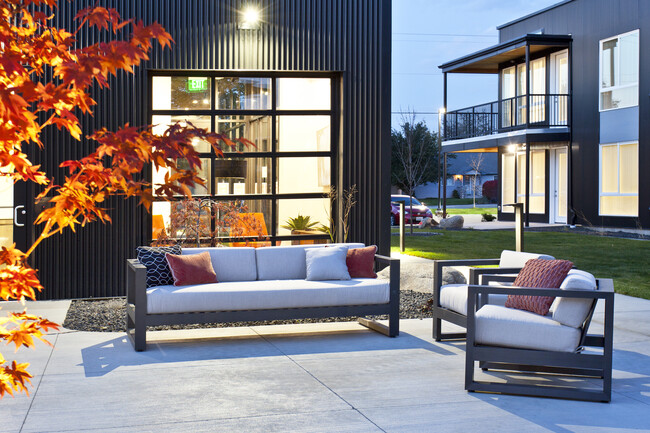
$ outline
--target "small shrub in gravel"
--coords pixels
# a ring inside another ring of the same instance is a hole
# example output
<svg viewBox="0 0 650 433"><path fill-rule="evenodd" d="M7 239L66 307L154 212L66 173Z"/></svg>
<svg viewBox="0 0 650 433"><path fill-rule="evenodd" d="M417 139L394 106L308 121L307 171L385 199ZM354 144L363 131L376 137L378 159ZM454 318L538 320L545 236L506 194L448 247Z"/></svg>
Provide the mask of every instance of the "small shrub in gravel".
<svg viewBox="0 0 650 433"><path fill-rule="evenodd" d="M126 332L126 301L124 297L94 300L73 300L63 323L64 328L72 330L102 332ZM332 318L264 321L252 322L241 322L210 324L173 325L158 326L146 328L150 330L190 329L220 327L241 326L254 326L272 324L287 324L356 321L356 317L330 317ZM412 291L402 291L400 299L400 318L428 318L432 317L428 304L431 298L430 294ZM374 319L387 319L387 316L375 316Z"/></svg>

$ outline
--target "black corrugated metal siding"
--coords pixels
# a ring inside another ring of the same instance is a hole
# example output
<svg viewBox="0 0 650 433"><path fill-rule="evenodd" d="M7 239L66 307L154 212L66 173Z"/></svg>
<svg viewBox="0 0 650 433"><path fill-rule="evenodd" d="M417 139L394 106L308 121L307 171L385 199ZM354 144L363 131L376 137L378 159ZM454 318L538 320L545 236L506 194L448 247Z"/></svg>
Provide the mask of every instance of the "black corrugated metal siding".
<svg viewBox="0 0 650 433"><path fill-rule="evenodd" d="M134 17L148 23L159 22L171 33L176 43L171 50L153 49L149 61L137 69L135 75L121 74L110 81L112 89L93 93L97 103L94 117L83 119L83 130L86 135L103 126L113 130L123 124L142 125L147 123L147 69L191 69L289 71L341 71L342 80L339 189L356 184L359 189L358 202L352 213L350 240L379 245L381 254L388 254L390 246L389 219L390 163L390 62L391 0L147 0L116 0L102 3L116 8L124 18ZM133 257L135 247L146 243L150 237L150 216L132 200L113 199L106 204L112 209L113 225L91 224L73 234L69 232L46 240L36 252L34 264L46 289L39 298L50 299L115 296L124 294L125 259ZM48 130L44 137L46 151L31 150L33 158L50 173L64 174L57 168L62 160L79 158L93 150L93 142L77 142L55 130ZM74 29L73 18L79 9L95 4L95 0L76 0L71 2L60 1L55 20L57 26ZM252 3L260 8L264 22L259 31L241 31L237 29L239 10ZM107 34L84 30L78 36L81 45L95 42ZM29 217L34 217L34 206L28 206Z"/></svg>

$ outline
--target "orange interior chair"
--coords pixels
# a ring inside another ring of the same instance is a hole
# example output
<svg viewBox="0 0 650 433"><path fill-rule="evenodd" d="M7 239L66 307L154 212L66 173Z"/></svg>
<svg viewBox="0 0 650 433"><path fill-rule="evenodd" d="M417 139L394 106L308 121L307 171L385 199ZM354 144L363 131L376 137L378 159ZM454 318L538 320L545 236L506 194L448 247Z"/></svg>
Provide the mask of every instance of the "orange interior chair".
<svg viewBox="0 0 650 433"><path fill-rule="evenodd" d="M152 238L153 240L158 239L158 238L165 229L164 221L163 216L158 214L159 215L152 215Z"/></svg>
<svg viewBox="0 0 650 433"><path fill-rule="evenodd" d="M233 235L233 231L236 231L236 236L249 237L264 237L268 236L267 228L265 222L263 214L258 212L259 213L239 213L236 225L231 230L231 235ZM231 247L243 247L247 246L256 248L270 246L272 245L271 241L266 241L251 240L251 241L229 243ZM255 224L251 224L251 219L254 219ZM254 227L256 225L259 227Z"/></svg>

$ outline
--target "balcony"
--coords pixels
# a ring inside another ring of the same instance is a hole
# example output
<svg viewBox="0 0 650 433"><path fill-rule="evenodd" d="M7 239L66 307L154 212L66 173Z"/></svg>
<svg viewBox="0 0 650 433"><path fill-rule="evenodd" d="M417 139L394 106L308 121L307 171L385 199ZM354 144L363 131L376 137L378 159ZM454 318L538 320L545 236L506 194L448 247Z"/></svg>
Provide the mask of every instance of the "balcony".
<svg viewBox="0 0 650 433"><path fill-rule="evenodd" d="M570 127L570 94L530 94L505 99L449 112L444 115L442 139L445 141L487 136L517 130L536 128Z"/></svg>

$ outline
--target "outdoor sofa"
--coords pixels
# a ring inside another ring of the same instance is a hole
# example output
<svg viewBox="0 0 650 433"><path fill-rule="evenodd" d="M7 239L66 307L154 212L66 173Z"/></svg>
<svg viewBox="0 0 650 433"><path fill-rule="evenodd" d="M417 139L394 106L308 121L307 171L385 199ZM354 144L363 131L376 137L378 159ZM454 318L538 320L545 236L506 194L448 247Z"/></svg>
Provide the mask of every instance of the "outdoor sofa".
<svg viewBox="0 0 650 433"><path fill-rule="evenodd" d="M146 336L147 326L182 324L214 323L356 316L361 324L391 337L397 336L399 332L399 260L379 255L374 256L375 267L380 270L387 265L391 268L389 280L366 278L354 278L347 280L307 281L306 249L327 247L315 245L286 246L253 248L248 247L182 248L182 255L208 252L217 278L218 283L182 286L167 285L147 287L147 268L136 259L129 259L127 265L127 333L136 351L146 350ZM390 317L388 327L367 319L362 316L386 314ZM344 245L348 248L363 248L364 244L329 244L328 247Z"/></svg>

